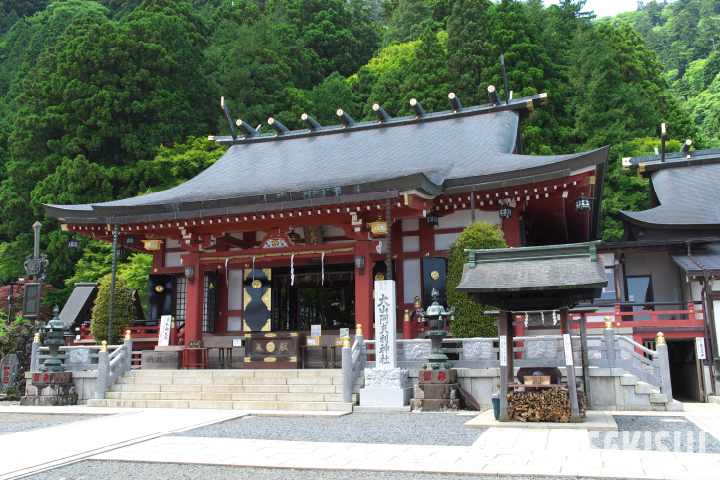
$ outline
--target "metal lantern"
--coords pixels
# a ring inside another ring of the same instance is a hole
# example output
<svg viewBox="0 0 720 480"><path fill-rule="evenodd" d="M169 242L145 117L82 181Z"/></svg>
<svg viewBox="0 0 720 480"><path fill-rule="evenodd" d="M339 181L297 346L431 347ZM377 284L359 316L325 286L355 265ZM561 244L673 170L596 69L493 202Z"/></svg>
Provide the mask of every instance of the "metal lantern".
<svg viewBox="0 0 720 480"><path fill-rule="evenodd" d="M125 248L121 246L117 248L117 257L121 259L123 259L127 258L128 250Z"/></svg>
<svg viewBox="0 0 720 480"><path fill-rule="evenodd" d="M355 265L359 272L359 275L364 275L364 273L365 257L361 255L358 255L354 257L355 261Z"/></svg>
<svg viewBox="0 0 720 480"><path fill-rule="evenodd" d="M124 238L124 242L126 246L133 247L137 245L137 238L133 235L129 235L125 237Z"/></svg>
<svg viewBox="0 0 720 480"><path fill-rule="evenodd" d="M300 243L301 239L300 235L296 232L295 233L294 227L287 235L288 237L291 241L294 246L298 245Z"/></svg>
<svg viewBox="0 0 720 480"><path fill-rule="evenodd" d="M68 249L74 250L78 250L79 246L79 242L73 237L72 239L68 241L67 245Z"/></svg>
<svg viewBox="0 0 720 480"><path fill-rule="evenodd" d="M512 218L512 210L515 208L506 203L503 204L496 208L499 212L499 215L502 220Z"/></svg>
<svg viewBox="0 0 720 480"><path fill-rule="evenodd" d="M186 266L184 267L185 279L186 277L188 283L190 284L194 284L194 282L195 268L191 266Z"/></svg>
<svg viewBox="0 0 720 480"><path fill-rule="evenodd" d="M426 218L426 225L429 226L439 226L439 218L441 218L441 215L439 215L433 210L431 210L427 213Z"/></svg>
<svg viewBox="0 0 720 480"><path fill-rule="evenodd" d="M591 208L591 200L595 200L593 198L582 195L573 201L575 204L576 212L589 211Z"/></svg>

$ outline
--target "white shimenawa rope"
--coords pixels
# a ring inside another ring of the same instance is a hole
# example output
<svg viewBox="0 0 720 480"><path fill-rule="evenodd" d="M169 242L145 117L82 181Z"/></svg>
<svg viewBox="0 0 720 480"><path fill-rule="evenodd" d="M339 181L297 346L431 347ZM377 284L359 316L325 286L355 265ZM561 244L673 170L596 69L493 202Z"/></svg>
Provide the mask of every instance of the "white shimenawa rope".
<svg viewBox="0 0 720 480"><path fill-rule="evenodd" d="M541 316L541 321L544 326L545 322L545 318L544 311L512 311L509 313L516 314L524 314L524 324L527 328L529 324L529 313L538 314L538 312ZM557 325L558 319L557 308L552 311L552 316L553 326ZM563 308L570 308L568 307L560 307Z"/></svg>

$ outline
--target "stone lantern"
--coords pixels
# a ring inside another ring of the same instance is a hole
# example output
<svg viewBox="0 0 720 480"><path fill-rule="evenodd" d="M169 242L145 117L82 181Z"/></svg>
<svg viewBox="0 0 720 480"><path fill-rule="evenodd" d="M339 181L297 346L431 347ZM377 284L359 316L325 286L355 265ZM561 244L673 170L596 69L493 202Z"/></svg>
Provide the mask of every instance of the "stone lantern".
<svg viewBox="0 0 720 480"><path fill-rule="evenodd" d="M64 345L64 324L59 318L59 309L56 305L53 309L54 317L49 321L47 325L41 327L45 334L45 346L50 349L50 358L48 358L40 369L41 372L53 372L57 373L66 371L61 360L58 355L60 346Z"/></svg>
<svg viewBox="0 0 720 480"><path fill-rule="evenodd" d="M428 363L423 364L423 369L434 370L441 370L450 369L452 365L448 362L448 358L441 350L441 343L448 333L445 328L449 316L452 321L451 315L456 311L454 307L448 310L438 303L439 293L434 287L431 293L431 297L433 301L432 305L428 307L426 311L423 309L418 310L419 322L427 322L427 326L429 330L427 334L431 341L431 352L428 358Z"/></svg>

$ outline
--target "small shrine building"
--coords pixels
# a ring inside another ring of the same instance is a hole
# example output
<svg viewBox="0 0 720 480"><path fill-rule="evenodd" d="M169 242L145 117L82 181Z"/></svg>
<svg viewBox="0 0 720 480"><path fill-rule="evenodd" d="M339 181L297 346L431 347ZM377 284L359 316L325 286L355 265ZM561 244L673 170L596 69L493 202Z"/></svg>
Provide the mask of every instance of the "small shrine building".
<svg viewBox="0 0 720 480"><path fill-rule="evenodd" d="M413 116L391 119L378 107L376 121L356 122L339 109L341 125L321 126L308 115L302 115L308 129L291 131L269 119L276 133L262 134L238 119L241 132L230 136L209 138L229 147L224 156L198 176L170 190L126 199L87 205L45 205L48 215L62 222L64 231L112 243L116 225L121 239L132 236L146 243L125 248L154 255L149 281L148 320L171 314L184 329L184 343L210 336L229 336L262 331L309 332L311 325L322 325L324 334L361 324L368 340L373 333L373 279L396 279L398 328L410 339L418 334L410 325L402 325L403 310L414 310L415 297L428 306L432 289L437 288L444 304L448 247L472 220L500 224L510 247L587 242L596 238L603 183L609 147L570 155L544 156L524 155L521 123L549 100L546 94L466 108L451 94L449 111L426 114L416 101ZM585 208L576 208L578 197L587 197Z"/></svg>

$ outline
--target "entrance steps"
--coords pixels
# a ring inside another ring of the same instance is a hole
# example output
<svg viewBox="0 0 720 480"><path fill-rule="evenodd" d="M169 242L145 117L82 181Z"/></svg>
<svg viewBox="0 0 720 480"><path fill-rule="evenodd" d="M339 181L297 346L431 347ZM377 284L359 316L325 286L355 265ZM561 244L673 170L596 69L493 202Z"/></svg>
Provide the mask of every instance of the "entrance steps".
<svg viewBox="0 0 720 480"><path fill-rule="evenodd" d="M660 389L641 380L636 376L625 372L619 381L623 391L625 408L627 410L646 410L669 411L682 411L682 403L675 401L668 401L667 395L660 393Z"/></svg>
<svg viewBox="0 0 720 480"><path fill-rule="evenodd" d="M339 411L351 412L356 403L360 385L355 386L351 404L342 402L342 369L304 370L264 370L229 369L221 370L138 370L127 372L105 393L105 399L88 399L89 407L165 408L197 408L251 410Z"/></svg>

